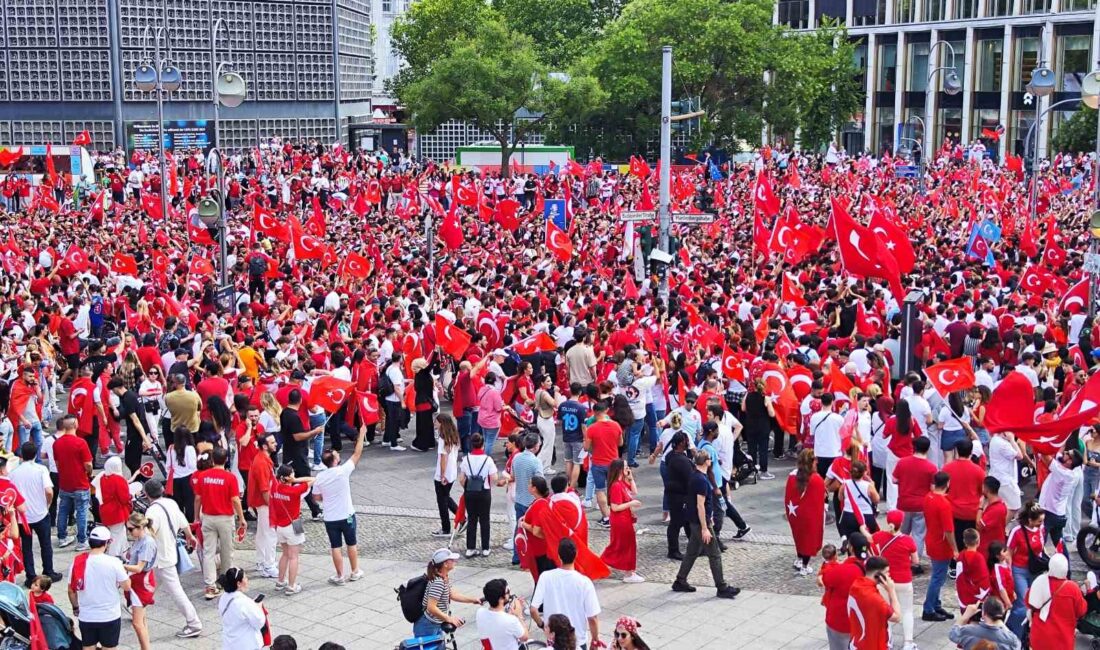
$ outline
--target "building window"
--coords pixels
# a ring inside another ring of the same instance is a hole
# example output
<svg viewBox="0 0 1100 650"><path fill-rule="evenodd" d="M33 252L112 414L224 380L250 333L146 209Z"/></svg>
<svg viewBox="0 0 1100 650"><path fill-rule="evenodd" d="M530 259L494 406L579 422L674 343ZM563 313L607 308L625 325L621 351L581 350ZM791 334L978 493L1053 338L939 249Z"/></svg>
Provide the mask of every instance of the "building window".
<svg viewBox="0 0 1100 650"><path fill-rule="evenodd" d="M393 13L393 7L392 0L382 0L382 13Z"/></svg>
<svg viewBox="0 0 1100 650"><path fill-rule="evenodd" d="M927 89L927 85L929 70L928 62L929 56L929 43L911 43L908 47L908 76L907 91L914 92L925 92Z"/></svg>
<svg viewBox="0 0 1100 650"><path fill-rule="evenodd" d="M876 90L881 91L892 92L896 87L897 65L897 48L896 44L880 44L878 47L878 78Z"/></svg>
<svg viewBox="0 0 1100 650"><path fill-rule="evenodd" d="M838 23L842 25L846 23L847 11L847 6L845 0L817 0L816 7L816 12L817 24L821 24L823 18L827 17L833 19Z"/></svg>
<svg viewBox="0 0 1100 650"><path fill-rule="evenodd" d="M878 152L895 150L895 114L893 108L878 108L875 112L875 124L872 132L874 140L873 146Z"/></svg>
<svg viewBox="0 0 1100 650"><path fill-rule="evenodd" d="M853 24L857 26L865 26L885 24L886 20L886 0L854 0L853 9Z"/></svg>
<svg viewBox="0 0 1100 650"><path fill-rule="evenodd" d="M866 88L867 66L867 43L864 41L857 44L853 51L853 64L857 71L855 76L859 81L861 88Z"/></svg>
<svg viewBox="0 0 1100 650"><path fill-rule="evenodd" d="M941 108L938 112L939 116L937 127L938 140L931 145L938 148L947 138L953 143L960 142L962 131L962 110L955 108Z"/></svg>
<svg viewBox="0 0 1100 650"><path fill-rule="evenodd" d="M1001 77L1003 53L1003 39L984 39L978 41L976 45L978 62L976 71L975 90L981 92L998 92L1001 87Z"/></svg>
<svg viewBox="0 0 1100 650"><path fill-rule="evenodd" d="M1021 13L1025 14L1046 13L1050 11L1050 0L1021 0Z"/></svg>
<svg viewBox="0 0 1100 650"><path fill-rule="evenodd" d="M1025 139L1028 131L1034 123L1035 114L1035 110L1017 110L1012 112L1012 116L1009 125L1007 125L1006 145L1013 154L1022 157L1025 153Z"/></svg>
<svg viewBox="0 0 1100 650"><path fill-rule="evenodd" d="M1001 17L1011 15L1013 8L1014 0L987 0L986 5L986 11L987 17Z"/></svg>
<svg viewBox="0 0 1100 650"><path fill-rule="evenodd" d="M971 131L966 142L970 142L976 139L983 138L983 132L996 132L1000 122L999 109L974 109L972 113L971 126L970 124ZM991 146L992 138L986 138L985 140L987 147Z"/></svg>
<svg viewBox="0 0 1100 650"><path fill-rule="evenodd" d="M809 0L779 0L778 5L778 23L783 24L795 29L805 29L809 27Z"/></svg>
<svg viewBox="0 0 1100 650"><path fill-rule="evenodd" d="M947 67L953 63L955 71L961 81L967 86L965 72L965 58L966 46L965 41L953 41L949 42L951 49L943 45L938 50L942 62L940 65ZM951 56L952 47L955 54L953 62Z"/></svg>
<svg viewBox="0 0 1100 650"><path fill-rule="evenodd" d="M946 18L946 12L947 0L925 0L923 21L927 22L940 21Z"/></svg>
<svg viewBox="0 0 1100 650"><path fill-rule="evenodd" d="M957 19L967 19L977 17L978 13L978 0L956 0L956 7Z"/></svg>
<svg viewBox="0 0 1100 650"><path fill-rule="evenodd" d="M896 0L895 5L895 14L894 19L895 23L909 23L916 22L916 0Z"/></svg>
<svg viewBox="0 0 1100 650"><path fill-rule="evenodd" d="M1090 71L1091 65L1090 51L1091 37L1083 35L1063 36L1059 38L1058 61L1056 68L1060 76L1059 89L1065 92L1079 92L1081 88L1081 80Z"/></svg>
<svg viewBox="0 0 1100 650"><path fill-rule="evenodd" d="M1095 8L1096 4L1096 0L1062 0L1062 11L1091 10Z"/></svg>
<svg viewBox="0 0 1100 650"><path fill-rule="evenodd" d="M1018 92L1025 92L1024 86L1030 81L1031 74L1038 64L1039 56L1040 41L1038 37L1018 38L1015 47L1014 70L1013 89Z"/></svg>

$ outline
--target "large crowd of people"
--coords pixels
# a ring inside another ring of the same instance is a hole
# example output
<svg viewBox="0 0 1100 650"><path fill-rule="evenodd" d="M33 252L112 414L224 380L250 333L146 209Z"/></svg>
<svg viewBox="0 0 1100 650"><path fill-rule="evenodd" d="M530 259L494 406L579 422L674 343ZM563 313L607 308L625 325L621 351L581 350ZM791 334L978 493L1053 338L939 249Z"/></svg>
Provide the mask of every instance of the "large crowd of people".
<svg viewBox="0 0 1100 650"><path fill-rule="evenodd" d="M572 162L546 170L470 171L390 153L273 140L225 160L225 229L203 227L197 212L217 183L201 151L173 151L165 171L148 151L97 155L98 186L84 187L44 166L41 186L0 182L0 380L0 433L15 470L2 468L3 577L42 595L57 580L52 549L77 544L67 591L85 644L118 645L122 588L140 648L151 647L143 609L158 591L181 613L183 639L201 635L204 626L179 576L197 562L207 600L217 600L226 647L263 648L266 614L246 594L250 577L268 579L287 597L298 593L303 508L325 527L336 587L361 579L350 478L366 447L432 454L440 539L459 535L466 559L490 556L491 501L506 499L510 533L505 549L537 582L529 607L499 579L472 596L453 589L448 575L460 556L444 547L432 555L413 631L423 637L462 623L451 603L484 604L475 621L494 650L514 649L531 635L525 611L555 649L602 644L594 579L643 582L637 548L638 468L646 462L660 469L669 558L681 563L672 590L690 592L694 561L706 555L717 598L738 597L721 560L728 541L751 533L732 497L746 479L772 480L776 459L795 460L783 494L800 574L822 585L830 648L885 649L896 621L907 649L914 648L914 574L930 573L920 615L925 622L957 620L950 637L968 649L984 639L1006 648L1026 635L1044 647L1069 648L1090 592L1068 579L1068 554L1100 487L1100 387L1092 375L1100 328L1092 319L1085 256L1094 174L1087 156L1058 155L1027 179L1014 156L1004 165L949 144L929 159L924 184L895 174L898 159L763 148L749 162L718 164L708 157L670 170L673 212L709 212L713 220L672 226L672 262L656 261L657 221L623 221L621 214L654 211L660 170L635 157L628 169ZM645 648L635 620L624 617L604 639L617 648ZM611 541L599 555L588 547L589 512ZM218 287L218 239L225 240L227 288ZM254 520L254 560L235 548ZM551 200L565 202L564 222L543 217ZM940 594L947 578L955 579L957 603ZM1028 217L1033 182L1038 219Z"/></svg>

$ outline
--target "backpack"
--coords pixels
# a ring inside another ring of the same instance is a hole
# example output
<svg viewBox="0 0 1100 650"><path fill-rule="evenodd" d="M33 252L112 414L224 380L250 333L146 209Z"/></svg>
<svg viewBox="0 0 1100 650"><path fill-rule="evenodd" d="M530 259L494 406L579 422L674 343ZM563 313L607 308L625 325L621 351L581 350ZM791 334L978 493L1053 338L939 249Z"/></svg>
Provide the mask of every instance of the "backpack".
<svg viewBox="0 0 1100 650"><path fill-rule="evenodd" d="M397 596L403 615L408 622L415 623L420 619L424 612L423 602L428 582L427 574L422 574L395 588Z"/></svg>
<svg viewBox="0 0 1100 650"><path fill-rule="evenodd" d="M395 391L395 387L393 381L388 375L385 370L379 374L378 387L378 393L380 397L386 397L393 394ZM388 365L386 369L388 371Z"/></svg>
<svg viewBox="0 0 1100 650"><path fill-rule="evenodd" d="M267 262L261 255L255 255L248 261L248 270L250 275L255 276L263 276L267 271Z"/></svg>

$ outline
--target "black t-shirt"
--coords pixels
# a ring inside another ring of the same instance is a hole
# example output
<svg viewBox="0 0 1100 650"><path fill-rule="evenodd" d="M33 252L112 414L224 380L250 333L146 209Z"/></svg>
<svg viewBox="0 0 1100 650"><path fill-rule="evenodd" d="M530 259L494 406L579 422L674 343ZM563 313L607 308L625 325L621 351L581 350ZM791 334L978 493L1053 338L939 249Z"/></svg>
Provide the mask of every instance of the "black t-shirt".
<svg viewBox="0 0 1100 650"><path fill-rule="evenodd" d="M692 497L705 496L705 513L708 521L713 518L714 506L714 498L713 489L706 475L696 470L691 478L690 483ZM696 505L696 500L694 497L689 507L692 514L688 518L694 522L698 522L698 511ZM699 522L701 526L707 522Z"/></svg>
<svg viewBox="0 0 1100 650"><path fill-rule="evenodd" d="M308 449L307 441L294 440L294 435L306 431L303 425L298 410L286 408L282 412L280 418L280 434L282 438L284 462L295 466L296 472L301 465L306 464L306 456Z"/></svg>
<svg viewBox="0 0 1100 650"><path fill-rule="evenodd" d="M562 438L563 442L583 442L583 430L582 426L588 412L587 407L576 400L571 399L562 403L557 410L562 423L563 434Z"/></svg>
<svg viewBox="0 0 1100 650"><path fill-rule="evenodd" d="M670 495L686 496L690 494L690 484L691 478L695 473L694 464L687 454L671 451L665 459L668 474L667 489Z"/></svg>
<svg viewBox="0 0 1100 650"><path fill-rule="evenodd" d="M841 338L846 338L851 336L855 330L858 313L858 309L855 303L853 303L840 307L840 318L838 330L838 336Z"/></svg>
<svg viewBox="0 0 1100 650"><path fill-rule="evenodd" d="M119 412L120 420L126 423L128 435L127 442L133 444L140 445L142 440L130 418L131 414L136 414L143 424L143 429L146 416L145 408L135 392L131 390L128 390L120 396Z"/></svg>

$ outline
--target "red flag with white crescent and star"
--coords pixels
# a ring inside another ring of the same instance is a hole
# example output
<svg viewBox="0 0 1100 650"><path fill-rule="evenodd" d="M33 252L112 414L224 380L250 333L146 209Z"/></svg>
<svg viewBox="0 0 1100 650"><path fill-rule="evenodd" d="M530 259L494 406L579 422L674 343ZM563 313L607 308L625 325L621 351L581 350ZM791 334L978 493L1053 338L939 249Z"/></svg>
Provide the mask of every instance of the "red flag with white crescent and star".
<svg viewBox="0 0 1100 650"><path fill-rule="evenodd" d="M970 358L965 356L928 367L925 371L929 382L937 391L944 398L952 392L969 389L977 383Z"/></svg>
<svg viewBox="0 0 1100 650"><path fill-rule="evenodd" d="M327 412L331 413L337 411L340 407L350 396L354 390L354 383L330 375L321 377L312 382L309 395L310 404L320 406Z"/></svg>

